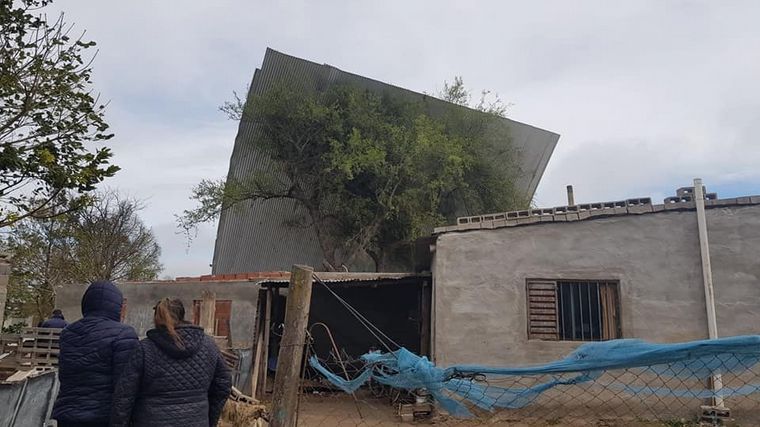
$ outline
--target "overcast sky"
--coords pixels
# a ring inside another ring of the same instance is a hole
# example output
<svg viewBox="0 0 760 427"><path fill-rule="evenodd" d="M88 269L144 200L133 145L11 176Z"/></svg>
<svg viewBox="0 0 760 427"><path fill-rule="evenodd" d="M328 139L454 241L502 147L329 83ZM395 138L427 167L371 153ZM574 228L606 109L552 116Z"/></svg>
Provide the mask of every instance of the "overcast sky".
<svg viewBox="0 0 760 427"><path fill-rule="evenodd" d="M195 275L210 272L216 225L202 228L190 248L176 230L174 215L193 205L188 199L191 187L201 179L225 176L237 126L217 111L218 105L248 84L267 47L413 90L434 92L455 75L462 75L468 88L494 90L506 101L513 103L509 117L562 135L534 200L541 207L565 204L565 185L573 183L578 203L650 196L658 202L697 176L722 197L760 193L760 148L756 139L760 131L760 2L754 1L616 1L372 1L146 1L58 0L49 13L65 10L67 19L98 43L99 52L94 65L95 89L110 102L106 116L114 132L115 161L123 170L106 185L147 201L143 219L154 229L162 247L166 276Z"/></svg>

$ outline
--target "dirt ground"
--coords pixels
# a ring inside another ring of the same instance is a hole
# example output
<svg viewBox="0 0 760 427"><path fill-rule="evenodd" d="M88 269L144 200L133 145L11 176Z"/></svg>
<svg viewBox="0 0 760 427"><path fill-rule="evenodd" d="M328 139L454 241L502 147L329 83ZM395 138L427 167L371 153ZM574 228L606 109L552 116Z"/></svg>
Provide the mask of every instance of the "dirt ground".
<svg viewBox="0 0 760 427"><path fill-rule="evenodd" d="M507 418L508 415L499 415L481 416L475 419L466 420L437 415L430 419L416 421L412 423L401 423L397 410L388 399L378 399L366 396L360 396L355 400L345 395L303 395L300 404L297 425L309 427L314 426L374 427L424 425L457 426L465 427L476 426L544 427L553 426L643 427L688 427L698 425L684 420L675 420L667 422L655 422L630 419L579 419L575 420L555 419L532 420ZM233 421L226 421L219 425L226 427L259 426L250 418L246 419L244 415ZM261 426L269 425L262 421Z"/></svg>

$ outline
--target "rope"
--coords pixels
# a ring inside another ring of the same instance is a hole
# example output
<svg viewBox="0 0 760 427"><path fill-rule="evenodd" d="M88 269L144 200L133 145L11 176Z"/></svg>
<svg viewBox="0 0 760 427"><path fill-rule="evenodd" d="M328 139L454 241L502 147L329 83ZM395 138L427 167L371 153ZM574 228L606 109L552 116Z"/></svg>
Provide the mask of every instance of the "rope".
<svg viewBox="0 0 760 427"><path fill-rule="evenodd" d="M319 283L343 305L380 343L389 353L393 353L393 351L387 343L377 335L379 334L398 349L402 347L389 337L353 307L344 299L338 295L331 289L315 274L313 274L313 278Z"/></svg>

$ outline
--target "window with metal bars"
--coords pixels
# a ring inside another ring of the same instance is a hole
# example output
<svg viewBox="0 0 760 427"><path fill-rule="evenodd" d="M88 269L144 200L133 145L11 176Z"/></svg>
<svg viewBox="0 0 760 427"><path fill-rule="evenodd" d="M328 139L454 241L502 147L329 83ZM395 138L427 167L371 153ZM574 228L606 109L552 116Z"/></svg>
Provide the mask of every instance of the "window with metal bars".
<svg viewBox="0 0 760 427"><path fill-rule="evenodd" d="M562 280L548 280L528 279L527 284L528 324L528 339L575 341L601 341L622 337L619 319L618 281Z"/></svg>

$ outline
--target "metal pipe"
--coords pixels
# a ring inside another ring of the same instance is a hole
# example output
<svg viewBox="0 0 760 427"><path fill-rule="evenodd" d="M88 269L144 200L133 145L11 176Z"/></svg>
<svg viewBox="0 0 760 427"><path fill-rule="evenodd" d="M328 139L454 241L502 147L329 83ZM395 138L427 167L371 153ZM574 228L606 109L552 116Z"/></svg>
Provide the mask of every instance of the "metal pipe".
<svg viewBox="0 0 760 427"><path fill-rule="evenodd" d="M718 339L718 335L714 289L711 268L706 218L703 186L701 178L695 178L693 182L694 188L694 199L696 208L699 240L706 308L709 339ZM717 395L722 388L722 379L720 375L713 375L713 390ZM716 406L723 407L724 403L722 397L716 395L714 399Z"/></svg>

